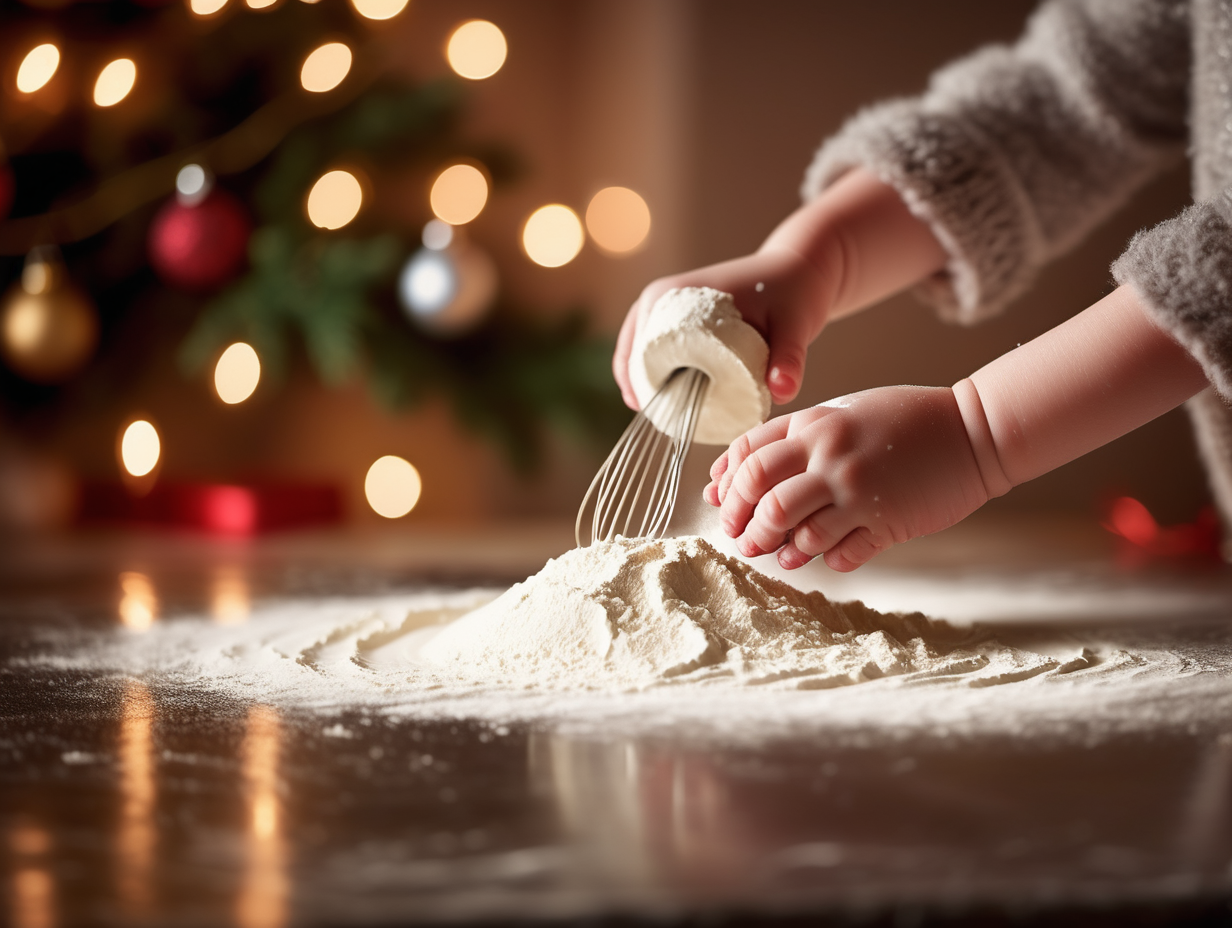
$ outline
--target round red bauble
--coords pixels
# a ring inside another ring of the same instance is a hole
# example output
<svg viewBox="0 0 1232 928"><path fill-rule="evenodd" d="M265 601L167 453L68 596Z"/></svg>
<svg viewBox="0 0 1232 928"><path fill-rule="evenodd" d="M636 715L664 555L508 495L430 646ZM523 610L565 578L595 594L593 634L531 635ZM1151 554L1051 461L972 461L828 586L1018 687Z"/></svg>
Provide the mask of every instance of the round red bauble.
<svg viewBox="0 0 1232 928"><path fill-rule="evenodd" d="M151 265L163 280L174 286L190 290L211 290L221 286L234 277L245 260L251 226L244 208L235 197L223 189L214 188L203 201L190 205L173 198L159 211L150 227L148 245Z"/></svg>
<svg viewBox="0 0 1232 928"><path fill-rule="evenodd" d="M7 164L0 164L0 219L6 218L13 202L15 191L15 178L11 167Z"/></svg>

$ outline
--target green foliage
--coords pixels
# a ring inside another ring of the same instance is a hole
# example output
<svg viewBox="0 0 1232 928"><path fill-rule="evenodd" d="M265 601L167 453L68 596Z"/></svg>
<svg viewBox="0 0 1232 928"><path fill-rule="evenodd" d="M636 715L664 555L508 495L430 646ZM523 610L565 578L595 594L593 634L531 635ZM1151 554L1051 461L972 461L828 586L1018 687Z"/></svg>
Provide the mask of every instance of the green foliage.
<svg viewBox="0 0 1232 928"><path fill-rule="evenodd" d="M587 336L581 312L559 323L532 322L500 305L480 331L455 339L438 339L414 329L395 305L393 279L413 248L391 234L359 238L309 229L301 214L305 191L321 172L348 159L371 165L422 162L427 168L463 155L482 161L497 187L512 180L520 170L516 158L499 146L459 142L452 133L463 99L455 81L439 81L419 88L388 83L372 88L341 109L297 128L278 146L253 189L253 201L265 225L252 236L248 274L204 306L181 348L180 362L187 373L199 371L229 342L240 338L255 346L272 378L284 377L296 351L302 349L314 372L328 385L364 376L375 398L391 408L410 408L437 394L448 398L463 425L498 444L519 473L532 470L540 460L545 427L553 427L600 450L611 445L629 418L609 373L610 340Z"/></svg>
<svg viewBox="0 0 1232 928"><path fill-rule="evenodd" d="M530 322L498 309L494 320L477 333L443 341L413 330L387 299L393 275L407 255L397 238L385 235L363 240L320 235L298 236L284 227L268 226L252 236L250 273L206 306L182 345L180 359L187 374L198 372L228 343L239 338L255 346L272 377L285 376L293 350L301 343L314 372L327 384L339 384L363 373L375 397L390 408L409 408L436 394L447 396L462 424L499 444L518 472L529 472L540 462L544 425L554 426L574 438L601 448L612 444L629 418L609 375L610 340L588 337L580 312L556 324Z"/></svg>

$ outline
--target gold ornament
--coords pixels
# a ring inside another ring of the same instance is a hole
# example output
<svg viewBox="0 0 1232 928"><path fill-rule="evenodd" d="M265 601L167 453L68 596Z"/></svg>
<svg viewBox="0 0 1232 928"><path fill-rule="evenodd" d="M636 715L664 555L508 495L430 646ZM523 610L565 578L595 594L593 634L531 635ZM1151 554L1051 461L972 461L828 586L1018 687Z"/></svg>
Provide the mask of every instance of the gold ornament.
<svg viewBox="0 0 1232 928"><path fill-rule="evenodd" d="M9 367L24 379L37 383L50 384L62 382L78 371L91 356L97 341L98 324L94 308L86 296L68 282L63 265L53 253L36 248L27 259L20 281L11 288L0 305L0 353Z"/></svg>

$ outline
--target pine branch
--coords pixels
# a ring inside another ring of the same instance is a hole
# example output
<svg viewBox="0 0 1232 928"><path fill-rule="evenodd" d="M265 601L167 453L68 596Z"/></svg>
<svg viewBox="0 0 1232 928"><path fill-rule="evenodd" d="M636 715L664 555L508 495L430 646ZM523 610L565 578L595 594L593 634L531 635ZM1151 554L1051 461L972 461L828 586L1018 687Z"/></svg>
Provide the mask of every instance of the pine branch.
<svg viewBox="0 0 1232 928"><path fill-rule="evenodd" d="M24 255L37 245L50 244L63 245L91 237L132 212L173 191L177 172L186 164L199 163L219 175L237 174L249 169L271 153L289 133L301 125L343 108L374 82L380 71L371 63L374 57L360 51L355 55L355 65L338 89L318 96L298 88L275 98L228 132L208 142L148 161L101 182L93 193L71 205L40 215L24 217L0 223L0 255Z"/></svg>

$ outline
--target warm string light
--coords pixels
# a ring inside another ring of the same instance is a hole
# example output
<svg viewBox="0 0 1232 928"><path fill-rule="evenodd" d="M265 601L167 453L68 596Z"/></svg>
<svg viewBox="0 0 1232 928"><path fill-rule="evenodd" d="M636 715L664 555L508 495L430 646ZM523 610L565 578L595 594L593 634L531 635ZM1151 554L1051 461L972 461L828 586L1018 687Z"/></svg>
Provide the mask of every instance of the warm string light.
<svg viewBox="0 0 1232 928"><path fill-rule="evenodd" d="M52 79L58 68L61 56L58 47L52 43L43 43L31 49L22 60L17 73L16 82L17 89L22 93L31 94L42 88Z"/></svg>
<svg viewBox="0 0 1232 928"><path fill-rule="evenodd" d="M346 44L339 42L332 42L321 45L309 54L302 65L300 77L301 85L305 90L315 93L323 93L334 89L345 79L351 68L353 59L352 51Z"/></svg>
<svg viewBox="0 0 1232 928"><path fill-rule="evenodd" d="M637 193L629 188L614 186L601 189L591 200L585 214L586 228L591 237L602 250L612 255L622 255L634 253L645 243L651 228L651 214L645 200Z"/></svg>
<svg viewBox="0 0 1232 928"><path fill-rule="evenodd" d="M93 93L94 104L102 108L112 107L125 99L135 86L137 71L135 62L128 58L122 58L111 61L103 68L96 81Z"/></svg>
<svg viewBox="0 0 1232 928"><path fill-rule="evenodd" d="M136 420L127 426L123 433L120 445L121 462L126 472L133 477L142 477L151 473L157 465L161 454L161 442L157 431L153 424L146 420Z"/></svg>
<svg viewBox="0 0 1232 928"><path fill-rule="evenodd" d="M261 369L260 360L255 350L248 343L238 342L229 346L218 359L214 374L214 382L217 395L225 404L234 405L242 402L251 396L259 384Z"/></svg>
<svg viewBox="0 0 1232 928"><path fill-rule="evenodd" d="M488 181L483 172L471 164L462 163L450 166L439 174L432 185L429 198L432 211L442 221L454 226L466 224L475 219L483 209L488 197Z"/></svg>
<svg viewBox="0 0 1232 928"><path fill-rule="evenodd" d="M459 76L472 80L486 79L499 71L507 58L507 44L504 34L495 24L485 20L471 20L460 25L453 31L446 45L446 58L451 67Z"/></svg>
<svg viewBox="0 0 1232 928"><path fill-rule="evenodd" d="M396 16L404 10L408 4L410 0L351 0L352 6L359 15L367 19L378 21L387 20Z"/></svg>
<svg viewBox="0 0 1232 928"><path fill-rule="evenodd" d="M584 240L582 225L576 213L568 207L560 204L549 204L538 209L529 217L524 227L522 237L523 246L529 258L538 265L551 268L563 266L573 260L581 250Z"/></svg>
<svg viewBox="0 0 1232 928"><path fill-rule="evenodd" d="M376 460L370 467L365 478L365 495L370 506L378 514L389 519L395 519L406 515L416 506L422 491L422 480L416 468L403 458L393 455L386 455Z"/></svg>
<svg viewBox="0 0 1232 928"><path fill-rule="evenodd" d="M349 224L357 215L362 205L363 195L361 184L355 175L345 170L335 170L326 173L315 182L308 195L306 207L309 220L317 227L328 230L336 230Z"/></svg>
<svg viewBox="0 0 1232 928"><path fill-rule="evenodd" d="M188 0L189 9L195 15L202 17L212 16L220 12L226 5L229 0Z"/></svg>

